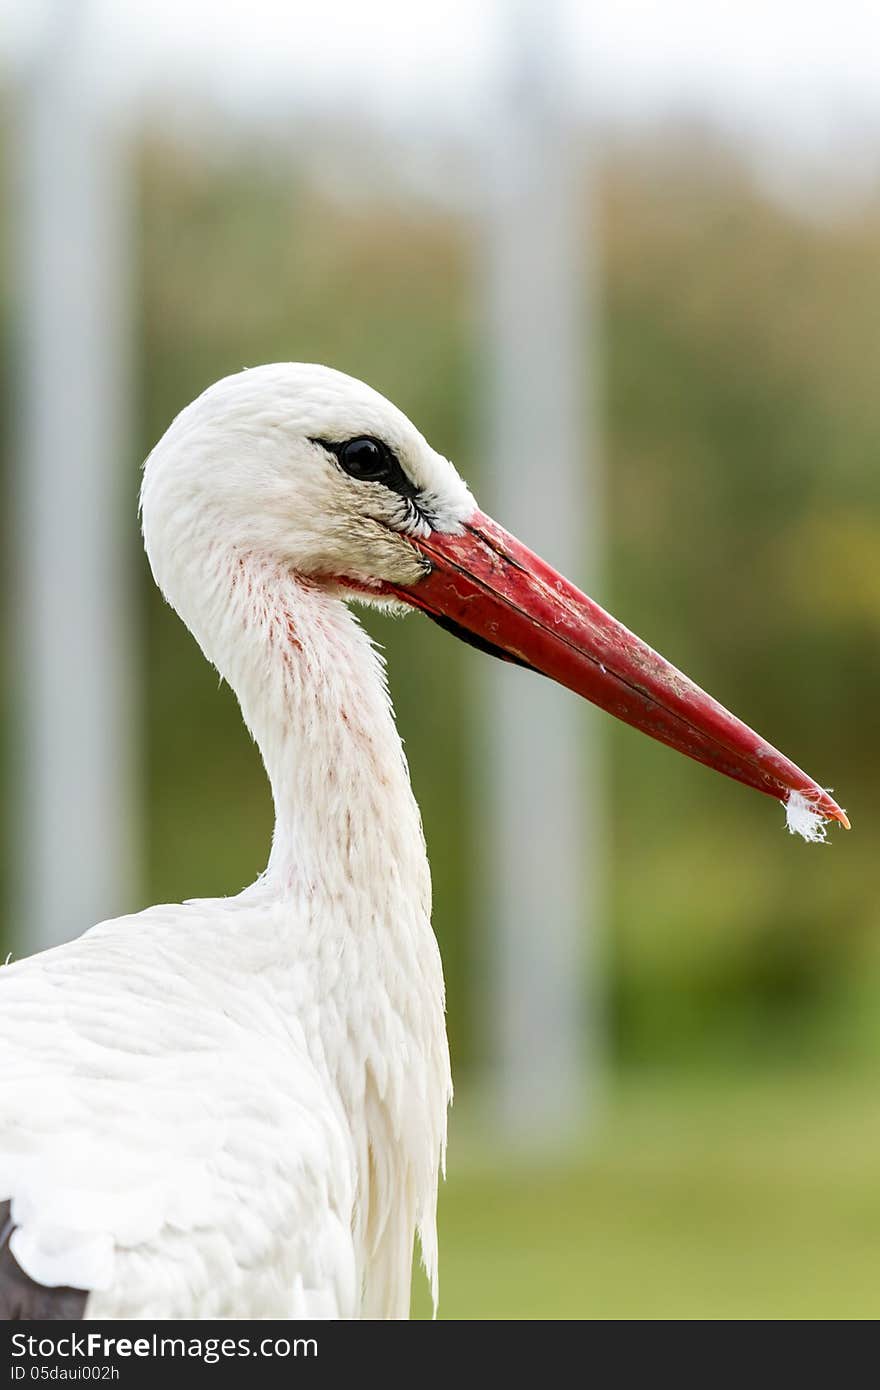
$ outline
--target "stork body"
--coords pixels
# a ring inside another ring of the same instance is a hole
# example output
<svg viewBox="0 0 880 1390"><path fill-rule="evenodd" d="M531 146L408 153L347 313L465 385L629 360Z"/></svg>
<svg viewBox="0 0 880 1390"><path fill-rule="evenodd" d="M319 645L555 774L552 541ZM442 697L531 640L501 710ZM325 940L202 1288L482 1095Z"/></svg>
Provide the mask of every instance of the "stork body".
<svg viewBox="0 0 880 1390"><path fill-rule="evenodd" d="M485 650L543 671L665 742L783 800L804 794L818 816L844 817L820 788L481 513L455 470L392 405L363 385L327 368L285 364L248 371L214 385L176 419L147 462L142 495L144 538L155 579L215 666L234 688L270 778L277 820L267 870L239 896L160 907L98 925L76 941L0 969L0 1209L10 1212L0 1239L0 1315L146 1318L407 1316L415 1235L437 1300L436 1204L451 1090L441 963L430 923L430 879L421 827L378 656L347 606L348 599L416 606Z"/></svg>

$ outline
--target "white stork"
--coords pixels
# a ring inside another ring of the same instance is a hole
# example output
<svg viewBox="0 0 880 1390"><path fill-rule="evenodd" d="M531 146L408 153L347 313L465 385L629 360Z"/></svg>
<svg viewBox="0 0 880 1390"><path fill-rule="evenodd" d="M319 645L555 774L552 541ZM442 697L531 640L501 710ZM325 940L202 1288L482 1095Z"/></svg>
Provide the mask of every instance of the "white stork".
<svg viewBox="0 0 880 1390"><path fill-rule="evenodd" d="M77 940L0 969L0 1316L116 1318L407 1317L415 1236L437 1297L436 1205L451 1088L440 955L430 924L431 890L422 830L378 655L348 607L349 601L414 606L484 650L541 671L676 749L781 800L806 832L846 816L821 788L480 511L463 480L401 413L371 388L322 366L283 364L251 369L216 383L177 417L146 463L141 498L144 541L156 582L236 694L272 784L276 821L268 868L237 897L159 906L93 927Z"/></svg>

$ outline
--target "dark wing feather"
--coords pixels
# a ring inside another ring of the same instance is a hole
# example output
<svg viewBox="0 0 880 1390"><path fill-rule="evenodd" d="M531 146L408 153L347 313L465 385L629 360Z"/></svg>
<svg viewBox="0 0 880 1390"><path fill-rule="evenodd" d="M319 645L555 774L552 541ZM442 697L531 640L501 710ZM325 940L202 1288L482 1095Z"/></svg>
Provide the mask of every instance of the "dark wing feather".
<svg viewBox="0 0 880 1390"><path fill-rule="evenodd" d="M10 1207L10 1202L0 1203L0 1320L10 1321L49 1320L79 1320L83 1318L88 1291L65 1287L46 1287L32 1280L19 1266L10 1249L9 1239L13 1229Z"/></svg>

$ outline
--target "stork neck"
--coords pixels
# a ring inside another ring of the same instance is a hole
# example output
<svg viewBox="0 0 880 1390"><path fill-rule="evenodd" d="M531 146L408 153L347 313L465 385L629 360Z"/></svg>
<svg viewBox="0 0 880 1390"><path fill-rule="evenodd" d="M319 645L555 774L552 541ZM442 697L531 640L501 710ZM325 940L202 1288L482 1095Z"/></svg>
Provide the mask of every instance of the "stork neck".
<svg viewBox="0 0 880 1390"><path fill-rule="evenodd" d="M233 587L242 626L222 666L239 697L244 718L260 749L272 789L276 820L269 863L262 882L281 892L328 890L332 894L380 882L386 893L389 879L415 886L428 904L430 892L421 823L385 682L382 659L344 601L287 573L267 573L244 566Z"/></svg>

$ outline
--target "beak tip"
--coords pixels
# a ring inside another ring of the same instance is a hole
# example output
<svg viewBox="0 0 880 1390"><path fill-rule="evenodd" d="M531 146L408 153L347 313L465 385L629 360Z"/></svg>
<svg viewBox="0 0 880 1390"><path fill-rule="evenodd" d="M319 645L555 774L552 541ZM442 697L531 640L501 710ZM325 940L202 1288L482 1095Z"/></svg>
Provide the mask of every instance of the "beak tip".
<svg viewBox="0 0 880 1390"><path fill-rule="evenodd" d="M844 809L840 808L830 795L826 794L826 801L828 817L840 824L843 829L847 830L851 830L851 823Z"/></svg>

